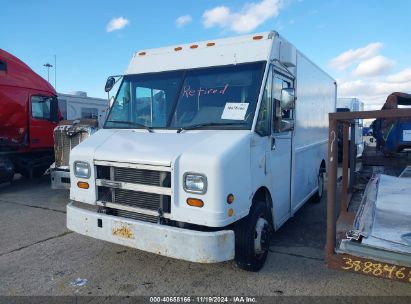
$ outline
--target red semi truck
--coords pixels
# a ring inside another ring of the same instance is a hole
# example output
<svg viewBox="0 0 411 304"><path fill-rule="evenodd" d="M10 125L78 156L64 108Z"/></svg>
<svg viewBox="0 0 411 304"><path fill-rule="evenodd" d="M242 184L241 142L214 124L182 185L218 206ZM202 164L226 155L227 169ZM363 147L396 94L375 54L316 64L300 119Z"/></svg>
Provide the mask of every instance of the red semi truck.
<svg viewBox="0 0 411 304"><path fill-rule="evenodd" d="M0 48L0 182L12 181L14 173L19 173L26 177L33 177L41 175L54 162L53 145L53 130L58 124L60 117L56 91L50 84L19 59Z"/></svg>

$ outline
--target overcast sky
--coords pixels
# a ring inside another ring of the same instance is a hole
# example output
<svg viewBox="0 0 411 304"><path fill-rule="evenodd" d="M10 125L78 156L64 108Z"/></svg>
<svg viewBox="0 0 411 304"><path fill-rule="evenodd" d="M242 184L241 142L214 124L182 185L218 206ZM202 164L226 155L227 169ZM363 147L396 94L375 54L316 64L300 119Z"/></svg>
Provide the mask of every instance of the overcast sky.
<svg viewBox="0 0 411 304"><path fill-rule="evenodd" d="M81 90L95 97L107 97L103 89L107 76L123 73L134 51L142 49L263 31L276 30L338 81L338 95L342 97L358 97L366 103L368 109L380 108L388 94L394 91L411 92L411 30L409 14L411 10L411 1L403 0L382 1L368 0L254 0L249 1L231 0L205 0L95 1L76 0L64 1L50 1L42 0L32 1L15 0L2 2L0 13L2 24L0 28L0 47L22 59L38 73L47 79L47 72L43 64L48 63L54 64L54 55L57 55L57 91L64 93ZM50 83L54 84L54 66L51 71Z"/></svg>

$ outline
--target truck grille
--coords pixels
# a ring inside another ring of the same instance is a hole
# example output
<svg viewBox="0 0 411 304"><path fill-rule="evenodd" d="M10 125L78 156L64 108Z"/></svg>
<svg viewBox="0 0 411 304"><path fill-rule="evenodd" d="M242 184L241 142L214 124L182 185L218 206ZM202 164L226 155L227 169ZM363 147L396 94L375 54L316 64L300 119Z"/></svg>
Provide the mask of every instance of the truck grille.
<svg viewBox="0 0 411 304"><path fill-rule="evenodd" d="M114 180L117 181L134 183L147 185L160 186L170 187L170 184L162 185L162 178L164 182L165 177L166 179L165 172L163 173L160 171L144 170L140 169L126 168L114 167Z"/></svg>
<svg viewBox="0 0 411 304"><path fill-rule="evenodd" d="M110 208L106 208L106 212L107 214L126 218L131 219L143 221L147 222L156 223L158 222L158 216L155 216L144 214L133 212L122 210Z"/></svg>
<svg viewBox="0 0 411 304"><path fill-rule="evenodd" d="M69 166L69 157L71 149L72 149L80 143L89 137L89 133L85 131L76 133L72 136L68 136L66 128L58 127L54 129L54 139L55 161L56 167Z"/></svg>
<svg viewBox="0 0 411 304"><path fill-rule="evenodd" d="M152 222L154 218L158 219L158 216L153 216L153 211L159 214L171 212L171 194L169 189L171 188L171 173L167 171L161 171L153 169L143 169L96 164L97 185L98 201L105 206L119 210L123 217L127 217L132 215L138 214L140 220ZM148 217L143 216L144 210L146 210ZM121 206L127 206L123 211ZM132 212L134 207L137 212ZM108 202L114 204L109 206Z"/></svg>

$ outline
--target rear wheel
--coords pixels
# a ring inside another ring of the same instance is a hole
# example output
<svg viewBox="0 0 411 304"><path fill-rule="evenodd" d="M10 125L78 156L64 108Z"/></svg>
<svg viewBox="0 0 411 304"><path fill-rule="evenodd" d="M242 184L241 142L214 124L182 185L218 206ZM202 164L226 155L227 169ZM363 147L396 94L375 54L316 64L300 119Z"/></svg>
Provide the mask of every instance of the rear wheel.
<svg viewBox="0 0 411 304"><path fill-rule="evenodd" d="M270 220L270 214L264 201L259 201L254 203L248 216L239 221L236 225L235 232L235 260L238 266L242 269L255 272L259 271L263 266L267 257L270 241L271 233Z"/></svg>
<svg viewBox="0 0 411 304"><path fill-rule="evenodd" d="M318 188L315 194L313 195L312 200L317 203L321 201L324 193L324 187L325 181L324 183L325 175L325 170L322 168L320 168L317 178L318 186Z"/></svg>

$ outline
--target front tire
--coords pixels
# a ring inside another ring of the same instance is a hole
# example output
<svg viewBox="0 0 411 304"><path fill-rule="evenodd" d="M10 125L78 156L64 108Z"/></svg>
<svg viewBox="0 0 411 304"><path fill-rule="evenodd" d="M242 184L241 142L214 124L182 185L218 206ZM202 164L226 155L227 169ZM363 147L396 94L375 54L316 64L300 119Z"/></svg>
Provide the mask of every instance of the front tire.
<svg viewBox="0 0 411 304"><path fill-rule="evenodd" d="M270 218L270 213L266 206L265 202L259 201L254 203L248 216L242 219L236 224L235 231L235 261L240 269L244 269L242 270L257 272L262 268L266 260L268 253L271 235Z"/></svg>

